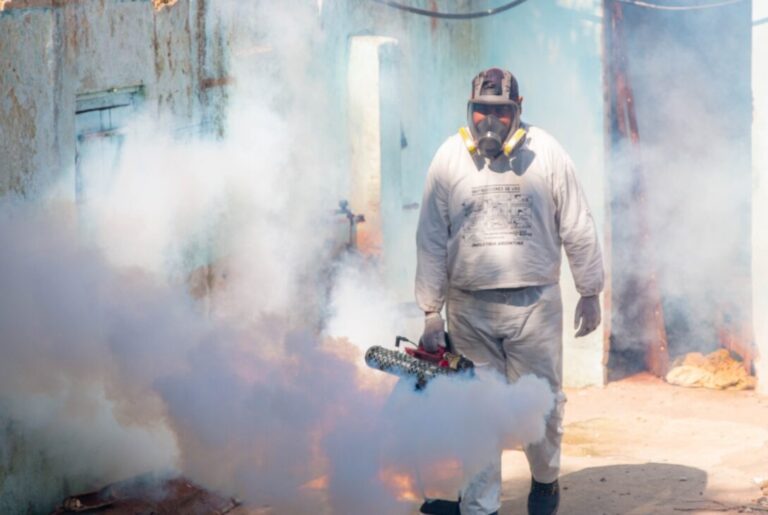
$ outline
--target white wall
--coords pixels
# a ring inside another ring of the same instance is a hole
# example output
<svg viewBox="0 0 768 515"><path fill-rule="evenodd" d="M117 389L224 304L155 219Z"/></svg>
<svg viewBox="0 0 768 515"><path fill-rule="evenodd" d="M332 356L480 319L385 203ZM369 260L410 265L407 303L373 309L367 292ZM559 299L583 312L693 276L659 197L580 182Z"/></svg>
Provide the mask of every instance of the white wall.
<svg viewBox="0 0 768 515"><path fill-rule="evenodd" d="M381 76L380 50L384 46L397 45L396 40L388 37L372 36L358 36L350 38L349 64L347 79L350 158L351 190L350 206L353 212L365 214L366 222L358 228L358 243L367 251L379 255L383 249L383 235L382 198L385 194L382 173L382 133Z"/></svg>
<svg viewBox="0 0 768 515"><path fill-rule="evenodd" d="M768 229L768 153L768 22L753 27L753 85L754 117L752 138L754 183L752 232L753 306L753 319L756 343L760 357L757 363L758 389L764 394L768 394ZM753 20L768 18L768 1L753 1Z"/></svg>

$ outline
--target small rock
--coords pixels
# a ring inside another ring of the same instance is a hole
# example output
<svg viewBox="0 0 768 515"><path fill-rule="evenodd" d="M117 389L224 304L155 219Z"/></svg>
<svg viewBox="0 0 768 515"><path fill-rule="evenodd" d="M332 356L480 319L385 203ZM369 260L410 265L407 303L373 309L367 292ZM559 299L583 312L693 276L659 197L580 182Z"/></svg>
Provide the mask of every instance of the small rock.
<svg viewBox="0 0 768 515"><path fill-rule="evenodd" d="M605 477L601 477L600 480L600 482L605 482L607 481Z"/></svg>

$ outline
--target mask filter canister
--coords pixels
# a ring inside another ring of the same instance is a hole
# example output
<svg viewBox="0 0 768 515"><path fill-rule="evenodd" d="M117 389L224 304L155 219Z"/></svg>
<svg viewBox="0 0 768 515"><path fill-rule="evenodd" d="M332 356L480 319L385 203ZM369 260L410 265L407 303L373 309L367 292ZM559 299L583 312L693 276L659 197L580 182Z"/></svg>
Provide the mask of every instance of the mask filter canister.
<svg viewBox="0 0 768 515"><path fill-rule="evenodd" d="M490 158L494 158L501 152L508 128L494 115L489 115L484 118L477 126L478 135L477 146L480 153L485 157Z"/></svg>

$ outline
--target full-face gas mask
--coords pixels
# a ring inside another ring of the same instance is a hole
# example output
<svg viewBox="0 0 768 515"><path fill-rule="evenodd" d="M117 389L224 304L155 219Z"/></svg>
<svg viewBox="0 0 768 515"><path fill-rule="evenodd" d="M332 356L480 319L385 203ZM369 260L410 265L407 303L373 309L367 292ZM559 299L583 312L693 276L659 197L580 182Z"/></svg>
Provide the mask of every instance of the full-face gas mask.
<svg viewBox="0 0 768 515"><path fill-rule="evenodd" d="M467 108L468 130L461 128L460 133L470 153L494 160L502 153L511 160L514 152L525 141L526 131L520 127L521 106L517 81L511 72L497 68L490 68L479 73L472 81L472 89ZM484 117L475 124L472 113L480 113ZM505 122L510 119L509 127Z"/></svg>
<svg viewBox="0 0 768 515"><path fill-rule="evenodd" d="M519 105L512 101L502 104L488 104L469 100L467 116L469 128L479 153L484 157L494 159L503 151L511 136L515 134L520 125L520 112ZM473 116L476 111L485 116L475 125ZM500 118L509 118L511 122L509 126L502 122Z"/></svg>

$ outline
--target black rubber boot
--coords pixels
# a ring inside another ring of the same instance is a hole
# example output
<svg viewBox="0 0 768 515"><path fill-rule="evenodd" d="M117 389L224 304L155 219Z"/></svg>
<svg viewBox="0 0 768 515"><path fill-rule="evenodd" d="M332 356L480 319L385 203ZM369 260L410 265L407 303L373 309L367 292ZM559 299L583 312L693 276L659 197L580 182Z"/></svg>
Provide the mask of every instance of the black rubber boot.
<svg viewBox="0 0 768 515"><path fill-rule="evenodd" d="M420 513L435 515L460 515L460 502L456 501L452 501L437 499L432 500L426 500L420 508ZM498 515L498 511L496 511L488 515Z"/></svg>
<svg viewBox="0 0 768 515"><path fill-rule="evenodd" d="M533 479L531 489L528 497L527 506L529 515L554 515L557 513L560 499L560 492L559 485L557 480L551 483L540 483Z"/></svg>
<svg viewBox="0 0 768 515"><path fill-rule="evenodd" d="M428 499L420 506L420 512L424 514L439 515L460 515L460 503L457 501L452 501L440 499Z"/></svg>

